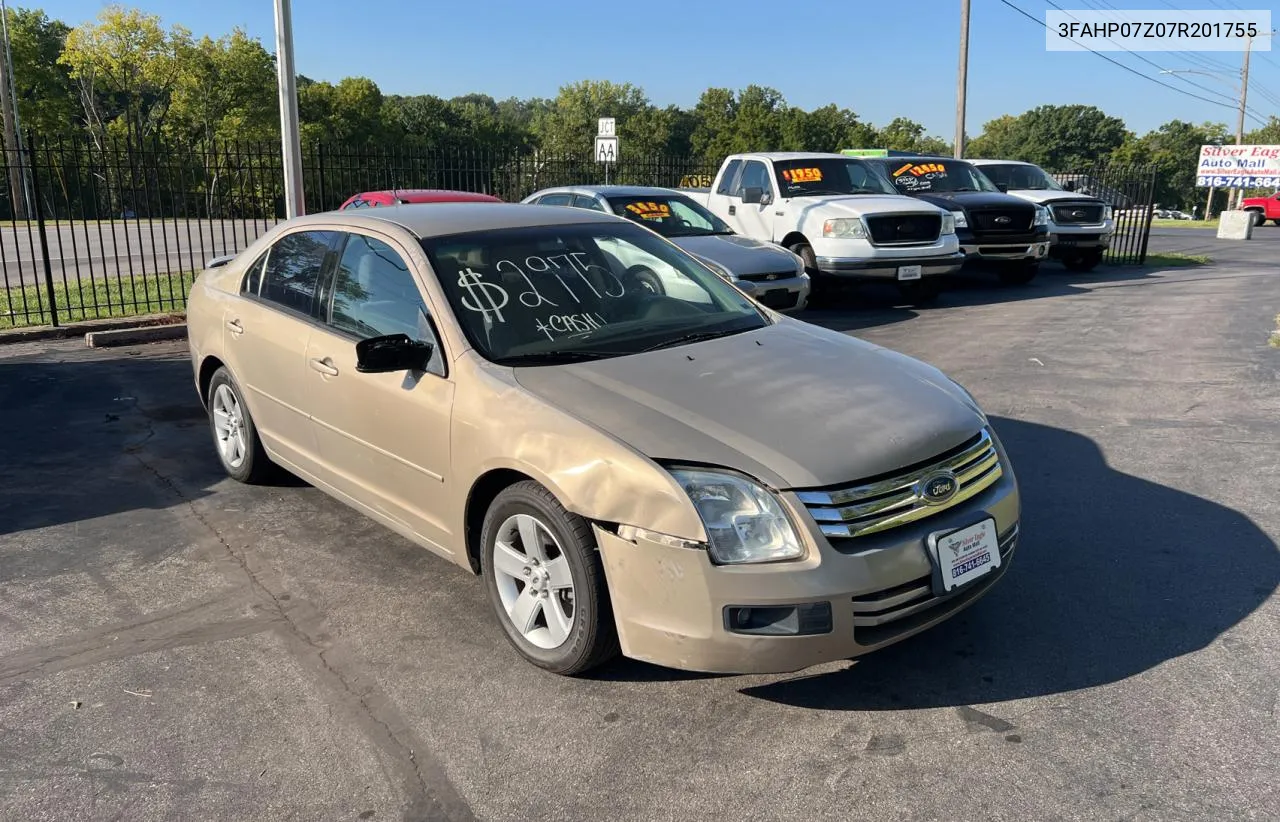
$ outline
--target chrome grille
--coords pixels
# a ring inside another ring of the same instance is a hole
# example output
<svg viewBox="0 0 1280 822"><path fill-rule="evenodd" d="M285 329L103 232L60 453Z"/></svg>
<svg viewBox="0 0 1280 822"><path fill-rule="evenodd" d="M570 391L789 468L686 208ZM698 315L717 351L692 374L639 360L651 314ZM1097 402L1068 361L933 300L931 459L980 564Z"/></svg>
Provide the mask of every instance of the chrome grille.
<svg viewBox="0 0 1280 822"><path fill-rule="evenodd" d="M985 430L954 454L942 458L929 465L886 479L831 490L799 491L796 495L817 523L824 536L835 538L850 538L883 531L936 514L973 497L1004 476L998 453L989 433ZM955 475L957 488L953 496L939 504L927 502L920 487L921 480L940 471L950 471Z"/></svg>

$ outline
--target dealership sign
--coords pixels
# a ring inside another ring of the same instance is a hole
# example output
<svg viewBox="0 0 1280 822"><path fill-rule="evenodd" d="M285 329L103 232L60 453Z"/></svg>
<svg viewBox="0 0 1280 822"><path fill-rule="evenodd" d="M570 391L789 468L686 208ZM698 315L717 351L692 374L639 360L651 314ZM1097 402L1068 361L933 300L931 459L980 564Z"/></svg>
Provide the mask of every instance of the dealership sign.
<svg viewBox="0 0 1280 822"><path fill-rule="evenodd" d="M1206 145L1201 147L1197 171L1197 187L1236 188L1269 188L1280 187L1280 145Z"/></svg>

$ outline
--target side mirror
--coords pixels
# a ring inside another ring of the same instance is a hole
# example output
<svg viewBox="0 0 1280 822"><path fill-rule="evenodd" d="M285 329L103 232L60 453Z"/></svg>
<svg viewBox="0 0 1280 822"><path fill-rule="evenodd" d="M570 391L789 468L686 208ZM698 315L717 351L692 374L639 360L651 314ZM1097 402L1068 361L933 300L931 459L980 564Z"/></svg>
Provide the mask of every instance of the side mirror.
<svg viewBox="0 0 1280 822"><path fill-rule="evenodd" d="M763 189L759 187L747 187L742 190L741 197L744 204L758 204L762 202L764 195Z"/></svg>
<svg viewBox="0 0 1280 822"><path fill-rule="evenodd" d="M998 190L1003 193L1007 193L1008 189L1008 185L1001 183L995 183Z"/></svg>
<svg viewBox="0 0 1280 822"><path fill-rule="evenodd" d="M362 340L356 344L357 371L363 373L385 373L403 371L425 371L435 348L431 343L413 340L405 334L395 334Z"/></svg>
<svg viewBox="0 0 1280 822"><path fill-rule="evenodd" d="M761 193L760 204L766 206L772 203L772 197L771 192L765 191Z"/></svg>
<svg viewBox="0 0 1280 822"><path fill-rule="evenodd" d="M1077 186L1075 180L1068 180L1063 183L1063 188L1065 191L1072 192L1076 191Z"/></svg>

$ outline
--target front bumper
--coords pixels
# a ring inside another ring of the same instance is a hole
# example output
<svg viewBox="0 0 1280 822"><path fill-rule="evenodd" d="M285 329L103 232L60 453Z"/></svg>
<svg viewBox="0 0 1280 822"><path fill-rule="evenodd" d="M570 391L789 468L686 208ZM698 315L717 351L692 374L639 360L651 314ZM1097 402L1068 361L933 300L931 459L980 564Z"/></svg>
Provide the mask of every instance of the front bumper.
<svg viewBox="0 0 1280 822"><path fill-rule="evenodd" d="M1105 250L1109 247L1113 232L1112 224L1108 223L1090 226L1077 226L1065 227L1054 224L1050 224L1050 257L1057 258L1082 250L1097 249Z"/></svg>
<svg viewBox="0 0 1280 822"><path fill-rule="evenodd" d="M774 280L744 280L736 279L732 282L737 288L766 307L782 312L801 311L806 307L811 287L809 275L800 275L793 277Z"/></svg>
<svg viewBox="0 0 1280 822"><path fill-rule="evenodd" d="M860 537L856 553L837 551L791 494L783 495L803 533L810 552L801 561L751 566L715 566L704 550L666 545L639 538L632 542L596 525L595 533L604 565L623 653L628 657L678 669L725 673L785 673L832 661L850 659L904 639L949 618L985 594L1007 572L1018 542L1020 506L1016 480L1010 468L1003 478L974 497L930 517L877 534ZM964 528L987 516L994 518L1000 542L1001 567L950 595L934 596L930 583L934 569L924 545L930 534ZM815 604L830 611L830 630L823 633L766 636L740 633L727 628L727 607L779 608Z"/></svg>
<svg viewBox="0 0 1280 822"><path fill-rule="evenodd" d="M855 279L897 280L906 278L900 277L900 270L905 267L920 266L920 276L924 278L953 274L961 269L965 259L963 253L958 251L941 255L913 257L870 258L816 257L818 269L824 273L837 277Z"/></svg>
<svg viewBox="0 0 1280 822"><path fill-rule="evenodd" d="M996 260L1001 261L1017 260L1036 261L1044 259L1049 255L1050 244L1047 240L1043 242L1012 244L982 244L962 245L962 251L965 255L966 261Z"/></svg>

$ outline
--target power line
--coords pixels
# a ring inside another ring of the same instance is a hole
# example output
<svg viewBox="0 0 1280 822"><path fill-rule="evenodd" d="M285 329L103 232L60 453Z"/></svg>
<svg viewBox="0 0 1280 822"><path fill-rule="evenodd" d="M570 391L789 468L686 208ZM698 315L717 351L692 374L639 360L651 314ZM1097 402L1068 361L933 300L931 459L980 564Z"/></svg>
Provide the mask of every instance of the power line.
<svg viewBox="0 0 1280 822"><path fill-rule="evenodd" d="M1200 96L1164 82L1155 77L1147 75L1133 68L1087 46L1072 38L1066 38L1087 51L1128 72L1172 91L1197 100L1215 105L1238 110L1238 106L1231 103ZM1047 29L1048 25L1042 20L1026 11L1008 0L999 1L1024 17ZM1050 1L1050 4L1062 11L1062 9ZM1255 115L1255 119L1265 122Z"/></svg>

